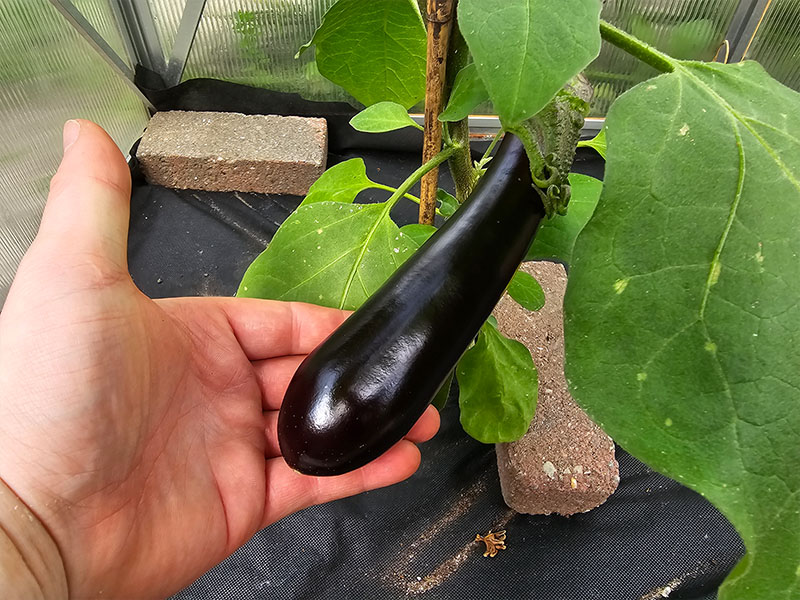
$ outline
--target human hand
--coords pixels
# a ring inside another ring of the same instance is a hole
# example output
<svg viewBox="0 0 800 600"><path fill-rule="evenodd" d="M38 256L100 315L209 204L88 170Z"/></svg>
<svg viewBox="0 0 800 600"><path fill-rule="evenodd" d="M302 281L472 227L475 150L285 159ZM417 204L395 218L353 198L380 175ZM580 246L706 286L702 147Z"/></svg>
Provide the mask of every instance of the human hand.
<svg viewBox="0 0 800 600"><path fill-rule="evenodd" d="M112 140L96 125L83 121L65 126L65 155L54 180L37 237L22 262L0 317L0 478L27 505L60 550L70 597L163 597L185 586L249 539L256 531L299 509L401 481L415 472L421 457L414 443L430 439L439 427L438 413L431 407L403 440L374 462L347 475L317 479L293 472L280 456L276 433L277 412L290 377L305 355L347 317L343 312L303 304L229 298L185 298L152 301L140 292L128 275L126 255L130 186L128 167ZM0 502L0 534L4 518Z"/></svg>

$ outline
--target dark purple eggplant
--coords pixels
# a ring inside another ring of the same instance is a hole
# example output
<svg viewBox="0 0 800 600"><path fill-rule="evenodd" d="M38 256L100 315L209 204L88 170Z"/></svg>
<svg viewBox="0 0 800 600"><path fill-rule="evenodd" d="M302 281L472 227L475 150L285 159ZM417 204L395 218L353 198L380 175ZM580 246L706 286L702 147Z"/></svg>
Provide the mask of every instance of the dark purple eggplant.
<svg viewBox="0 0 800 600"><path fill-rule="evenodd" d="M507 133L486 173L462 207L355 312L303 361L290 383L279 414L278 431L280 447L285 460L294 470L311 475L334 475L351 471L374 460L402 438L425 410L495 306L523 258L546 211L532 184L528 160L521 141Z"/></svg>

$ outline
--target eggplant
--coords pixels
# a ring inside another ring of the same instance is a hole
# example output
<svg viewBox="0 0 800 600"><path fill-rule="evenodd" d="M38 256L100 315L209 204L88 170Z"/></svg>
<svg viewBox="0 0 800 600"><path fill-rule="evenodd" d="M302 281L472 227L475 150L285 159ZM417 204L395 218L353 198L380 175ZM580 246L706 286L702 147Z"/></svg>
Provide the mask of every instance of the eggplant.
<svg viewBox="0 0 800 600"><path fill-rule="evenodd" d="M527 156L520 140L507 132L485 175L462 207L355 312L301 363L289 385L278 418L278 441L285 461L298 472L317 476L342 474L367 464L404 437L425 410L496 305L524 257L546 210L533 187Z"/></svg>

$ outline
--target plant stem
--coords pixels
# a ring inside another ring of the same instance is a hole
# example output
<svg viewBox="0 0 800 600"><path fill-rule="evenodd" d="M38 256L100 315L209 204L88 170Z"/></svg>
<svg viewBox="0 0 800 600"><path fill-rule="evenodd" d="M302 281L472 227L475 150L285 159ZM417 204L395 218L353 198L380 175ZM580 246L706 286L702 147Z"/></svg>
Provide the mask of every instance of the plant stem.
<svg viewBox="0 0 800 600"><path fill-rule="evenodd" d="M480 168L483 168L488 161L492 151L505 132L505 130L501 128L492 140L489 146L480 160L478 164Z"/></svg>
<svg viewBox="0 0 800 600"><path fill-rule="evenodd" d="M377 189L388 191L394 193L397 189L393 187L380 184L376 184L373 186ZM403 195L408 199L418 204L420 203L420 199L417 197L409 193Z"/></svg>
<svg viewBox="0 0 800 600"><path fill-rule="evenodd" d="M461 147L454 145L445 148L413 172L394 192L387 202L389 206L393 206L400 198L406 195L413 185L429 172L437 167L455 153Z"/></svg>
<svg viewBox="0 0 800 600"><path fill-rule="evenodd" d="M616 27L605 21L600 20L600 32L603 39L645 63L664 73L673 72L678 64L676 60L626 32Z"/></svg>
<svg viewBox="0 0 800 600"><path fill-rule="evenodd" d="M443 123L444 131L449 134L452 141L463 146L448 160L449 168L455 184L455 196L460 205L471 193L480 178L480 172L473 167L470 146L468 118L455 122ZM460 31L457 20L457 8L456 6L450 37L446 67L446 76L445 95L448 99L451 94L457 74L469 63L469 49Z"/></svg>
<svg viewBox="0 0 800 600"><path fill-rule="evenodd" d="M448 44L455 0L427 0L427 55L424 138L422 160L426 165L441 149L442 126L438 119L443 107L443 95ZM433 224L438 183L438 169L431 169L421 181L419 224Z"/></svg>
<svg viewBox="0 0 800 600"><path fill-rule="evenodd" d="M449 160L449 168L455 184L456 199L461 205L471 193L480 178L480 172L473 167L469 143L469 134L468 119L463 120L443 124L449 132L454 144L458 144L460 148Z"/></svg>
<svg viewBox="0 0 800 600"><path fill-rule="evenodd" d="M380 189L394 193L397 189L390 186L386 186L381 184L376 184L375 187L376 189ZM421 199L409 193L405 193L404 196L406 199L410 200L419 205ZM435 213L440 216L443 216L437 207Z"/></svg>

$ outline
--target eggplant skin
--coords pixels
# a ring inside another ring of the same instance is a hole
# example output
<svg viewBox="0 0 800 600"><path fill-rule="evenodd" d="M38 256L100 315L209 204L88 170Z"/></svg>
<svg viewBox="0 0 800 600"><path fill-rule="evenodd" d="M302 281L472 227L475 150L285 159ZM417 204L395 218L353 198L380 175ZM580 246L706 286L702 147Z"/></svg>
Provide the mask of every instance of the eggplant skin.
<svg viewBox="0 0 800 600"><path fill-rule="evenodd" d="M301 473L318 476L335 475L351 471L373 461L401 439L419 418L492 311L524 257L545 212L541 200L533 188L526 153L519 139L507 133L483 178L463 206L356 311L302 362L289 385L278 417L279 447L288 465Z"/></svg>

